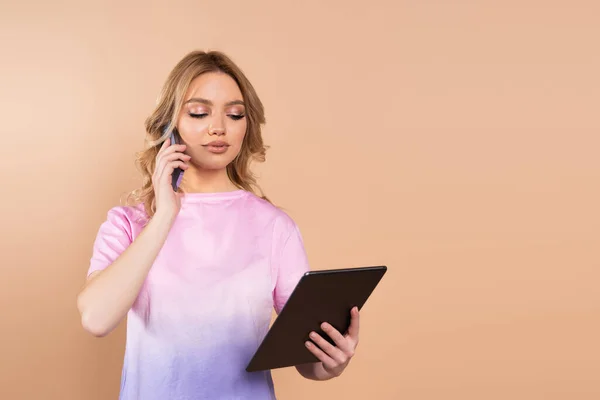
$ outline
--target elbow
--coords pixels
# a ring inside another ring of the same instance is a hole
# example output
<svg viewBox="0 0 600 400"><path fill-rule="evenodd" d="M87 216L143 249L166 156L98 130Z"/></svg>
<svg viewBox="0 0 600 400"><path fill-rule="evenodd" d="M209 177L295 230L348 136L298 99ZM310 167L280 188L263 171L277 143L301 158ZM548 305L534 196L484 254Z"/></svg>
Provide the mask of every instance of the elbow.
<svg viewBox="0 0 600 400"><path fill-rule="evenodd" d="M99 338L107 336L111 332L112 328L100 318L98 318L97 313L86 304L84 300L84 296L80 294L77 300L77 304L81 317L81 323L84 330L93 336Z"/></svg>
<svg viewBox="0 0 600 400"><path fill-rule="evenodd" d="M111 331L111 329L100 321L94 318L88 313L82 313L81 323L84 330L90 334L95 337L100 338L107 336Z"/></svg>

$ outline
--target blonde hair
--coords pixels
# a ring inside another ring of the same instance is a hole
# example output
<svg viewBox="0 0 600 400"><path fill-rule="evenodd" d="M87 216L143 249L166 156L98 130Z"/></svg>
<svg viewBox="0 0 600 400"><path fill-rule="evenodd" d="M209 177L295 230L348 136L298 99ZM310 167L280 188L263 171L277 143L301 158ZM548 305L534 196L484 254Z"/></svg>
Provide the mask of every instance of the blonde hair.
<svg viewBox="0 0 600 400"><path fill-rule="evenodd" d="M255 90L240 68L227 56L223 53L218 51L192 51L180 60L170 73L160 93L155 109L145 122L146 134L146 149L137 153L136 164L142 175L142 183L141 187L131 192L128 197L128 201L143 205L147 215L151 217L156 211L155 196L152 180L155 164L155 159L162 143L166 140L173 129L184 102L184 97L192 81L202 74L209 72L222 72L232 77L239 87L245 103L247 123L247 129L239 154L227 167L227 173L231 181L241 189L249 191L264 199L270 201L263 194L250 167L252 161L264 162L267 148L263 143L261 132L261 125L265 123L264 107Z"/></svg>

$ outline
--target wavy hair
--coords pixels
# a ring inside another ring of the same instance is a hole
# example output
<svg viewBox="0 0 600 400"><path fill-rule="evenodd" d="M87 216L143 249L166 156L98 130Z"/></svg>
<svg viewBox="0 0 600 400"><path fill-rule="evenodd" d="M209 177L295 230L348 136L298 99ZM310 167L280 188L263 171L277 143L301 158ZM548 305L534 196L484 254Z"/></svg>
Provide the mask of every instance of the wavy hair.
<svg viewBox="0 0 600 400"><path fill-rule="evenodd" d="M242 71L228 56L219 51L192 51L179 61L170 73L159 95L155 109L145 121L146 137L146 145L145 149L137 153L136 164L142 175L142 183L141 187L131 192L128 197L128 201L138 204L143 204L146 214L150 217L156 212L155 195L152 181L152 177L155 167L155 160L161 145L166 140L173 129L185 100L184 97L192 81L202 74L209 72L222 72L232 77L239 87L246 105L247 129L239 154L227 167L227 175L234 185L241 189L249 191L268 201L257 183L255 175L251 171L250 166L253 161L264 162L267 148L264 144L261 133L261 125L265 123L264 107L254 88Z"/></svg>

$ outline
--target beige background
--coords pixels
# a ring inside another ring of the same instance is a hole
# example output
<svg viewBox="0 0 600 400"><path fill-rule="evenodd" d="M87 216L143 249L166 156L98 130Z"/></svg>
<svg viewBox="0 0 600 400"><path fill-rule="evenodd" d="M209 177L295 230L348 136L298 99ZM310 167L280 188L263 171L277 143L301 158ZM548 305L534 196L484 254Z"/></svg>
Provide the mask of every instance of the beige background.
<svg viewBox="0 0 600 400"><path fill-rule="evenodd" d="M142 146L144 118L150 113L163 80L179 58L192 49L223 49L248 73L267 107L268 162L259 168L266 193L293 216L302 228L313 269L386 264L390 271L363 310L361 343L356 357L343 378L325 383L305 381L292 369L274 372L279 399L528 399L600 399L600 210L600 49L600 4L595 1L315 1L253 1L216 2L99 1L3 2L0 10L2 119L0 152L2 192L0 199L2 262L0 273L0 399L93 400L117 399L124 341L123 325L107 339L93 339L81 330L74 298L84 279L96 230L120 195L138 183L132 155Z"/></svg>

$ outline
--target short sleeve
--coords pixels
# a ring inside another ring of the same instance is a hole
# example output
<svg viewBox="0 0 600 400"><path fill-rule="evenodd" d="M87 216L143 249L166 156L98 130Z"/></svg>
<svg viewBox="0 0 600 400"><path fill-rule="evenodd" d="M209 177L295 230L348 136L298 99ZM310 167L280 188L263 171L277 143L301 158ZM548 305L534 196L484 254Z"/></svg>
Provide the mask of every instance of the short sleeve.
<svg viewBox="0 0 600 400"><path fill-rule="evenodd" d="M276 260L275 270L276 276L275 286L273 295L275 311L279 314L292 292L304 273L309 271L309 264L301 233L298 227L295 223L291 223L289 230L288 228L289 233L282 243L281 250Z"/></svg>
<svg viewBox="0 0 600 400"><path fill-rule="evenodd" d="M107 218L101 225L98 231L94 244L88 272L88 276L92 273L106 268L114 262L125 250L132 243L132 227L130 220L124 207L114 207L107 214Z"/></svg>

